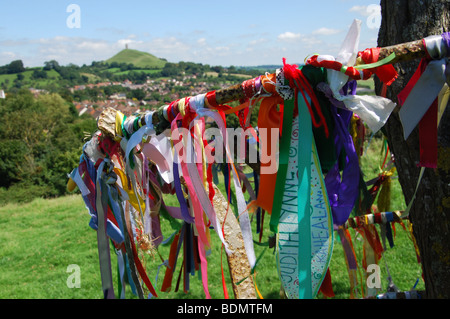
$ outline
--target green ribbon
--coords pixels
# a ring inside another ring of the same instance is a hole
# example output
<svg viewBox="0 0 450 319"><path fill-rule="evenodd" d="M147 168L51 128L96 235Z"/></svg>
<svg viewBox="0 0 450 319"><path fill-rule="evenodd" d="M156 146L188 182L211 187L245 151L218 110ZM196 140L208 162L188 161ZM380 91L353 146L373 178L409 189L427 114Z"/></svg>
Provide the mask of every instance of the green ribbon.
<svg viewBox="0 0 450 319"><path fill-rule="evenodd" d="M369 64L365 64L354 66L355 69L370 69L382 66L389 63L396 58L396 54L394 52L385 58L376 62Z"/></svg>
<svg viewBox="0 0 450 319"><path fill-rule="evenodd" d="M123 137L124 137L128 140L130 136L130 135L126 130L124 126L124 124L126 120L127 117L124 114L121 125L121 129Z"/></svg>
<svg viewBox="0 0 450 319"><path fill-rule="evenodd" d="M260 254L258 258L256 260L255 264L251 270L250 275L253 275L255 272L256 267L259 263L266 251L267 251L268 247L266 247ZM243 278L234 284L239 285L248 278L250 277L248 276L247 276Z"/></svg>
<svg viewBox="0 0 450 319"><path fill-rule="evenodd" d="M124 124L127 118L124 114L123 119L121 125L121 129L123 137L128 140L129 140L132 134L129 133L125 128ZM134 161L134 157L133 152L130 152L128 158L130 165L130 166L133 170L135 166ZM133 127L135 127L135 131L137 131L136 126L137 124L137 120L139 120L139 118L136 118L133 123Z"/></svg>
<svg viewBox="0 0 450 319"><path fill-rule="evenodd" d="M270 222L270 231L277 233L278 231L278 227L285 184L289 160L289 154L291 135L294 106L294 99L284 100L284 105L282 131L282 135L280 140L279 161L279 165L277 173L276 184Z"/></svg>

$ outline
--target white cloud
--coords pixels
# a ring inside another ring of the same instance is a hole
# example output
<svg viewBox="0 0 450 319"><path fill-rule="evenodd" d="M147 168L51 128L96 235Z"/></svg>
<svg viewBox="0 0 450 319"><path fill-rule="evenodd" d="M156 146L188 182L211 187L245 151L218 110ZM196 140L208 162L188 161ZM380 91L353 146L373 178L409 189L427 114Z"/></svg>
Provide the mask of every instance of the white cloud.
<svg viewBox="0 0 450 319"><path fill-rule="evenodd" d="M316 46L323 43L323 41L312 35L310 36L308 36L302 37L302 45L306 46L306 47L310 48L314 46Z"/></svg>
<svg viewBox="0 0 450 319"><path fill-rule="evenodd" d="M371 4L367 6L362 6L356 5L350 8L349 11L349 12L353 12L358 14L364 17L367 17L375 15L381 15L381 6L376 4Z"/></svg>
<svg viewBox="0 0 450 319"><path fill-rule="evenodd" d="M315 35L333 35L337 34L341 32L341 30L328 28L324 27L318 29L313 31L312 34Z"/></svg>
<svg viewBox="0 0 450 319"><path fill-rule="evenodd" d="M14 60L19 59L17 55L13 52L7 51L5 52L0 52L0 65L3 65L8 64Z"/></svg>
<svg viewBox="0 0 450 319"><path fill-rule="evenodd" d="M175 37L171 36L172 37L163 37L155 38L149 42L146 42L144 46L151 50L151 53L156 55L160 57L164 57L168 55L173 56L173 53L178 53L189 50L192 48L187 44Z"/></svg>
<svg viewBox="0 0 450 319"><path fill-rule="evenodd" d="M205 38L201 38L197 40L197 45L201 46L205 46L206 44L206 40Z"/></svg>
<svg viewBox="0 0 450 319"><path fill-rule="evenodd" d="M371 4L367 6L359 6L357 5L350 8L349 11L365 17L367 27L372 30L378 30L380 26L381 22L381 6L376 4Z"/></svg>
<svg viewBox="0 0 450 319"><path fill-rule="evenodd" d="M186 61L214 65L253 65L282 63L282 57L286 57L292 63L297 63L316 49L324 44L317 35L285 32L278 35L278 45L266 45L274 40L263 34L257 34L247 41L234 38L233 39L210 37L206 34L189 37L175 36L160 37L125 35L117 36L115 40L81 37L58 36L38 39L18 39L14 41L6 39L0 42L0 47L5 48L4 52L0 52L0 65L4 65L16 59L22 59L26 67L42 66L45 61L56 60L62 65L73 63L77 65L89 64L93 61L101 61L110 58L128 45L129 49L134 49L150 53L160 58L164 58L171 62ZM321 49L321 51L328 52L329 50Z"/></svg>
<svg viewBox="0 0 450 319"><path fill-rule="evenodd" d="M0 41L0 46L3 47L15 47L27 45L29 42L29 40L27 39L21 38L23 39L8 39Z"/></svg>
<svg viewBox="0 0 450 319"><path fill-rule="evenodd" d="M369 16L370 14L368 10L368 6L364 6L356 5L349 9L349 12L354 12L360 15L365 16Z"/></svg>
<svg viewBox="0 0 450 319"><path fill-rule="evenodd" d="M290 44L296 46L300 46L303 48L307 49L311 49L316 46L323 43L318 37L317 39L317 34L313 34L303 35L299 33L286 32L279 35L278 36L278 40L282 42L284 42L289 45Z"/></svg>
<svg viewBox="0 0 450 319"><path fill-rule="evenodd" d="M93 61L99 61L110 57L118 51L119 43L111 44L104 40L84 38L85 37L74 37L56 36L51 38L42 38L34 40L28 40L24 45L13 48L22 53L21 58L26 66L42 66L45 61L54 60L58 61L60 64L65 65L72 63L79 65L85 64L89 64Z"/></svg>
<svg viewBox="0 0 450 319"><path fill-rule="evenodd" d="M264 38L261 38L253 40L248 43L250 46L254 46L260 44L262 44L268 42L268 40Z"/></svg>
<svg viewBox="0 0 450 319"><path fill-rule="evenodd" d="M131 40L133 39L128 38L126 39L120 39L115 43L121 48L125 48L125 47L127 44L130 49L131 47L130 45L137 47L138 45L143 43L143 41Z"/></svg>
<svg viewBox="0 0 450 319"><path fill-rule="evenodd" d="M292 41L299 40L301 38L301 34L299 33L288 32L290 31L286 32L285 32L279 35L278 34L278 39L282 41Z"/></svg>
<svg viewBox="0 0 450 319"><path fill-rule="evenodd" d="M299 34L301 33L286 32L279 35L278 36L278 40L284 42L288 43L292 43L300 45L306 48L310 48L317 45L322 43L322 41L316 37L318 36L316 35L325 34L325 30L322 30L318 33L313 33L305 35ZM327 29L329 33L331 29Z"/></svg>

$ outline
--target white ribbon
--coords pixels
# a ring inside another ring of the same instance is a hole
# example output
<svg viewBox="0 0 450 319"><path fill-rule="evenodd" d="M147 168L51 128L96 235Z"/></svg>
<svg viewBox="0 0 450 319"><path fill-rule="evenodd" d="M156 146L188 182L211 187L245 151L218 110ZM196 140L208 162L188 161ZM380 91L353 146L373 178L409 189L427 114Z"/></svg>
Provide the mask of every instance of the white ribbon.
<svg viewBox="0 0 450 319"><path fill-rule="evenodd" d="M154 162L158 169L160 175L165 183L169 184L173 182L174 178L172 168L173 170L173 156L170 141L164 134L159 134L161 135L153 136L149 143L145 144L143 148L144 154Z"/></svg>
<svg viewBox="0 0 450 319"><path fill-rule="evenodd" d="M425 70L409 94L402 107L399 112L399 116L403 126L404 134L404 138L407 139L410 134L420 121L441 91L446 82L446 70L447 58L430 61Z"/></svg>
<svg viewBox="0 0 450 319"><path fill-rule="evenodd" d="M253 240L251 226L246 203L242 190L238 177L228 145L228 137L224 122L218 113L205 108L196 110L199 117L209 116L216 122L219 128L222 133L222 137L225 143L226 152L228 159L232 166L233 178L235 188L238 211L239 221L244 242L244 244L247 255L251 268L255 267L256 259L253 244Z"/></svg>
<svg viewBox="0 0 450 319"><path fill-rule="evenodd" d="M229 252L228 247L224 239L221 227L213 206L203 185L203 182L198 170L197 166L197 162L195 159L195 149L194 145L195 141L192 141L192 137L191 134L188 134L188 138L187 147L190 147L190 150L185 149L187 152L186 164L192 184L195 190L198 199L202 207L212 224L217 234L224 245L227 252ZM197 116L190 124L189 131L190 131L193 125L196 125Z"/></svg>
<svg viewBox="0 0 450 319"><path fill-rule="evenodd" d="M78 171L78 167L74 169L69 176L77 185L82 195L82 196L86 196L91 193L90 192L89 190L82 179Z"/></svg>
<svg viewBox="0 0 450 319"><path fill-rule="evenodd" d="M192 110L194 110L196 113L197 109L205 108L204 107L205 103L204 103L206 95L207 94L200 94L189 98L189 104Z"/></svg>
<svg viewBox="0 0 450 319"><path fill-rule="evenodd" d="M153 135L157 134L156 133L154 129L152 121L150 120L154 112L150 112L145 116L146 124L146 125L142 127L132 135L128 141L126 142L125 155L126 162L127 162L129 166L129 155L132 150L141 142L144 136ZM122 142L121 145L122 147Z"/></svg>
<svg viewBox="0 0 450 319"><path fill-rule="evenodd" d="M396 105L397 104L388 99L378 96L363 96L355 95L341 96L340 91L347 82L349 77L343 73L332 69L327 69L327 75L329 84L335 98L344 103L347 108L359 116L368 126L372 130L374 134L383 127ZM361 21L355 19L341 48L336 60L344 65L352 65L356 62L357 46L358 48ZM325 56L320 59L334 60L333 57Z"/></svg>

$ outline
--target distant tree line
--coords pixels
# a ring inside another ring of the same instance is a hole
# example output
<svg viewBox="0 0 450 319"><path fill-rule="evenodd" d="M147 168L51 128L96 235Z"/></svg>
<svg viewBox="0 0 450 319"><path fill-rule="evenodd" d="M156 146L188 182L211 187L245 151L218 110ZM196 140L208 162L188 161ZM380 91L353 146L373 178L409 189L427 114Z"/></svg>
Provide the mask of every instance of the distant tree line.
<svg viewBox="0 0 450 319"><path fill-rule="evenodd" d="M23 61L21 60L17 60L13 61L9 64L8 65L0 66L0 74L15 74L23 72L26 70L23 64Z"/></svg>
<svg viewBox="0 0 450 319"><path fill-rule="evenodd" d="M96 130L96 121L88 115L79 116L74 106L57 94L43 94L35 98L28 90L22 89L15 93L11 93L4 99L0 100L0 116L2 120L0 127L0 205L10 201L22 202L31 200L36 197L54 197L66 194L67 175L78 163L84 141L85 133L89 136Z"/></svg>
<svg viewBox="0 0 450 319"><path fill-rule="evenodd" d="M162 77L169 77L173 78L181 76L194 75L198 78L208 78L208 81L216 82L233 81L237 79L233 74L244 74L252 76L260 75L263 70L252 68L229 66L231 67L213 66L206 64L182 61L177 63L166 62L165 66L161 69L144 69L137 67L131 63L122 63L114 62L108 63L104 61L94 61L89 65L84 64L80 66L73 64L69 64L65 66L61 65L55 60L45 61L43 68L25 68L22 60L15 60L8 64L0 67L0 74L17 74L17 78L14 81L13 86L16 90L21 88L26 85L40 86L53 92L62 87L68 87L85 84L92 82L108 81L121 82L129 80L137 84L145 83L149 78L154 79ZM53 70L62 78L56 83L44 82L39 82L39 80L44 80L49 78L49 72ZM23 72L28 70L32 70L31 79L25 80ZM211 75L211 72L216 72L218 76ZM3 85L9 84L9 81Z"/></svg>
<svg viewBox="0 0 450 319"><path fill-rule="evenodd" d="M77 84L88 83L89 79L85 74L84 76L80 67L74 64L70 64L66 66L61 66L56 60L52 60L44 63L43 71L47 71L54 70L61 76L63 80L67 80L71 84Z"/></svg>

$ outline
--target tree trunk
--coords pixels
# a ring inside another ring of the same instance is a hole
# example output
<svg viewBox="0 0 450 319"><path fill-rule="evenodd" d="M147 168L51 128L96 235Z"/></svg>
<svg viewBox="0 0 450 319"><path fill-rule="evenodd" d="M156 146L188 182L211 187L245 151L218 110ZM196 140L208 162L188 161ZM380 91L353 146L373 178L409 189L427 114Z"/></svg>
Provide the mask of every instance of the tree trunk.
<svg viewBox="0 0 450 319"><path fill-rule="evenodd" d="M419 247L427 298L450 298L450 177L450 108L447 107L442 117L438 131L438 165L437 169L426 168L413 205L410 212L410 219L413 225L413 233ZM407 42L433 35L438 35L449 31L450 21L450 8L448 0L426 0L420 1L398 0L381 0L382 20L378 38L378 46L382 47L400 43ZM391 152L394 154L399 178L407 204L411 201L417 184L420 169L417 165L419 160L419 132L417 127L405 142L402 127L398 114L393 112L385 127L385 131ZM420 61L413 61L400 63L395 65L400 77L387 89L387 97L398 103L397 95L406 85L417 68ZM381 92L381 81L375 80L377 95Z"/></svg>

